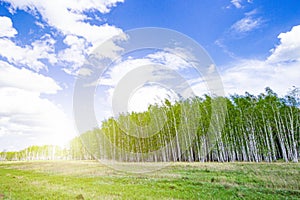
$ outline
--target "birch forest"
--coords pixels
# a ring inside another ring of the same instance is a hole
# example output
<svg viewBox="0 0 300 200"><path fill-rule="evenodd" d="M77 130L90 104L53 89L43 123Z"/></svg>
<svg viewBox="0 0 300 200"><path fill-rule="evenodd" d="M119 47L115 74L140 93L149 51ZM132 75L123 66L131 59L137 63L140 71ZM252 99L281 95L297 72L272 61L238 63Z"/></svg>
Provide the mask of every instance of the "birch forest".
<svg viewBox="0 0 300 200"><path fill-rule="evenodd" d="M77 160L96 159L102 159L129 162L184 162L205 162L209 161L222 162L244 161L251 162L272 162L280 160L288 162L298 162L300 151L300 113L299 88L292 88L285 97L279 97L271 88L266 88L264 93L255 96L246 92L245 95L233 95L229 97L217 97L206 95L202 97L196 97L172 103L167 100L161 105L150 105L147 111L139 113L123 113L116 117L105 120L100 127L82 134L70 141L69 147L63 149L52 146L44 147L44 151L39 147L24 150L20 152L1 152L0 160L56 159L73 159Z"/></svg>

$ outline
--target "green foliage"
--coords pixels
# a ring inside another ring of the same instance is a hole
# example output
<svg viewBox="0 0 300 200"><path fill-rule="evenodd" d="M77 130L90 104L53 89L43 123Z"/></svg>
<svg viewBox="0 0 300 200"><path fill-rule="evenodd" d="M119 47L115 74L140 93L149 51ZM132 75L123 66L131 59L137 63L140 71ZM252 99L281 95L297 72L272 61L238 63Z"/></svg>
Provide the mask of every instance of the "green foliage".
<svg viewBox="0 0 300 200"><path fill-rule="evenodd" d="M236 161L275 161L280 159L297 162L300 154L299 136L300 132L300 121L299 98L298 90L294 88L285 98L279 98L277 94L267 87L265 93L255 96L247 92L243 95L235 95L230 98L205 96L201 98L197 97L174 103L166 100L164 106L151 105L146 112L140 113L123 114L116 118L111 118L103 122L101 128L88 133L99 144L93 147L87 145L88 149L94 149L90 153L101 159L110 159L122 161ZM148 134L152 130L158 130L153 134ZM82 139L83 143L89 143Z"/></svg>
<svg viewBox="0 0 300 200"><path fill-rule="evenodd" d="M82 160L93 159L104 159L122 161L212 161L226 162L231 161L266 161L270 162L280 160L297 162L300 154L300 113L299 88L293 88L284 98L280 98L272 89L266 88L265 93L256 96L246 92L245 95L234 95L229 98L223 97L214 97L206 95L202 98L196 97L172 103L166 99L163 106L153 105L149 106L147 111L139 113L134 112L120 114L118 118L110 118L102 122L102 126L82 134L71 141L69 149L61 149L57 147L49 146L38 147L34 146L18 152L0 152L0 160L68 159Z"/></svg>

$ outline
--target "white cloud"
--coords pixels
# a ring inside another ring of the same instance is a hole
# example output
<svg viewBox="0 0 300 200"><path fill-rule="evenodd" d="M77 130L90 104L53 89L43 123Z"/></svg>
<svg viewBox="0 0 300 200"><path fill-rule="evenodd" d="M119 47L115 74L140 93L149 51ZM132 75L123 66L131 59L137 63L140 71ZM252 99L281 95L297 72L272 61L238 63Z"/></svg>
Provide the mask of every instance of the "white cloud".
<svg viewBox="0 0 300 200"><path fill-rule="evenodd" d="M93 71L87 68L82 68L84 67L80 68L80 70L76 73L80 76L88 76L92 75L93 72L91 72Z"/></svg>
<svg viewBox="0 0 300 200"><path fill-rule="evenodd" d="M57 3L57 6L64 6L62 7L67 8L71 11L74 12L81 12L89 10L97 10L101 12L102 13L108 13L112 7L115 7L118 2L124 2L124 0L100 0L96 1L92 0L74 0L64 1L62 2L54 0L53 2ZM12 9L14 9L18 8L26 10L31 9L33 12L35 8L39 6L42 6L43 3L46 4L44 7L49 7L47 6L52 5L54 4L47 4L47 3L40 0L7 0L7 2L9 2L13 5Z"/></svg>
<svg viewBox="0 0 300 200"><path fill-rule="evenodd" d="M51 26L62 32L63 34L67 35L71 34L84 37L90 42L102 41L114 35L121 33L122 31L114 26L109 25L105 24L99 26L90 24L84 21L89 18L84 14L84 11L98 11L102 13L106 13L119 2L123 2L123 0L103 0L99 1L89 0L71 0L67 1L55 0L48 1L34 0L7 0L5 1L10 2L13 9L22 9L26 11L34 13L39 12L44 20Z"/></svg>
<svg viewBox="0 0 300 200"><path fill-rule="evenodd" d="M272 55L268 57L268 61L272 63L277 62L285 62L296 61L300 61L300 25L299 25L292 27L291 31L284 33L279 34L278 38L280 39L280 43L278 46L271 50L272 54Z"/></svg>
<svg viewBox="0 0 300 200"><path fill-rule="evenodd" d="M255 18L249 15L245 17L238 21L232 25L231 29L238 33L244 33L249 32L260 27L262 25L263 21L261 18Z"/></svg>
<svg viewBox="0 0 300 200"><path fill-rule="evenodd" d="M124 2L124 0L101 0L97 1L91 0L70 0L66 1L56 0L47 1L37 0L7 0L5 1L11 3L10 9L12 10L21 9L37 16L38 21L35 23L41 27L44 27L46 22L47 25L56 29L66 37L64 43L68 45L68 47L57 54L58 62L62 67L63 71L69 74L75 75L79 72L78 68L83 64L87 54L91 53L93 49L97 48L97 45L101 44L106 40L112 37L123 33L122 30L112 25L110 25L101 21L102 25L93 25L88 22L92 17L87 16L86 12L93 13L99 12L104 13L108 13L112 7L116 6L118 2ZM32 62L35 70L39 70L45 67L42 62L35 60L37 62ZM24 64L19 61L24 59L18 59L19 62L12 62L15 64ZM96 16L93 21L97 20ZM51 64L53 64L54 60Z"/></svg>
<svg viewBox="0 0 300 200"><path fill-rule="evenodd" d="M153 63L159 63L168 66L170 69L177 70L183 69L188 67L189 65L188 61L192 58L192 55L185 55L182 49L176 49L170 52L163 52L163 51L151 54L147 56Z"/></svg>
<svg viewBox="0 0 300 200"><path fill-rule="evenodd" d="M122 30L106 23L97 17L97 12L106 13L119 2L123 2L123 0L71 0L67 1L55 0L48 1L36 0L5 0L11 4L9 10L13 13L19 9L24 10L37 18L35 24L43 29L48 26L52 32L29 44L27 43L23 44L18 38L14 38L18 32L13 26L12 20L7 17L0 17L0 55L3 59L0 62L0 140L1 148L21 149L34 144L61 144L74 137L75 131L73 125L61 108L57 105L46 98L43 94L56 94L61 88L52 78L36 73L42 70L48 70L49 65L61 65L63 70L70 74L77 74L79 68L84 62L87 55L101 43L111 37L122 33ZM54 35L58 32L64 36L63 42L67 46L62 49L56 49L56 42L53 38L60 38L62 35ZM91 74L90 69L81 69L78 75L87 76ZM96 18L92 19L86 13L94 13ZM88 22L97 19L96 24L101 23L101 25L95 25ZM115 45L114 50L120 50ZM29 68L37 72L31 71L25 68ZM54 71L51 68L51 75ZM55 95L54 99L58 100Z"/></svg>
<svg viewBox="0 0 300 200"><path fill-rule="evenodd" d="M226 94L232 94L236 93L238 94L242 94L246 91L256 94L263 92L265 87L270 87L279 94L283 95L293 86L300 86L300 67L299 69L300 63L291 63L273 65L268 63L264 61L256 60L242 60L229 66L225 70L221 72L221 74Z"/></svg>
<svg viewBox="0 0 300 200"><path fill-rule="evenodd" d="M57 105L45 98L41 98L41 94L54 94L62 88L51 78L31 71L25 68L19 69L0 60L0 132L1 150L9 148L12 150L18 150L34 144L55 144L62 145L68 142L75 134L73 126L71 122L66 115Z"/></svg>
<svg viewBox="0 0 300 200"><path fill-rule="evenodd" d="M221 73L225 89L227 94L242 93L246 91L256 94L263 92L265 87L271 87L276 92L284 96L288 90L293 86L300 87L300 40L298 36L300 35L300 25L293 27L291 31L279 34L280 44L271 51L272 54L265 60L258 60L252 59L240 60L222 68L224 69Z"/></svg>
<svg viewBox="0 0 300 200"><path fill-rule="evenodd" d="M71 0L67 1L55 0L48 1L36 0L5 0L11 4L8 11L15 13L20 9L25 11L36 17L35 24L43 29L48 26L52 31L36 41L29 44L27 43L23 44L18 38L14 38L18 32L13 26L12 20L7 17L0 17L0 54L1 58L0 65L0 140L1 148L21 149L34 144L61 144L74 137L75 131L73 125L64 112L60 107L46 98L43 94L56 94L58 90L62 89L52 78L36 73L42 70L48 70L49 65L61 65L63 70L70 74L77 74L79 68L84 62L87 54L97 47L96 45L101 44L107 39L122 33L122 30L106 23L97 18L97 12L106 13L119 2L123 2L123 0ZM54 35L58 32L64 36L63 42L67 46L62 49L56 49L56 42L53 38L60 38L62 35ZM79 75L89 76L91 71L87 69L82 69ZM92 20L99 20L95 23L103 23L100 25L95 25L88 22ZM95 18L91 19L86 13L95 13ZM116 46L113 50L119 50ZM51 69L51 73L56 72ZM55 95L54 99L58 100Z"/></svg>
<svg viewBox="0 0 300 200"><path fill-rule="evenodd" d="M130 58L126 60L117 62L106 72L106 76L102 78L100 84L104 85L113 86L117 84L121 79L133 70L137 68L149 65L152 65L165 66L171 70L177 71L191 67L187 61L177 55L174 54L176 50L172 53L164 51L154 52L156 53L149 54L143 58L138 58L136 59ZM186 56L188 55L179 54L182 56Z"/></svg>
<svg viewBox="0 0 300 200"><path fill-rule="evenodd" d="M257 10L255 9L249 12L244 13L245 16L241 19L234 23L230 28L233 33L237 33L242 34L252 31L259 28L263 25L264 21L262 18L258 18L253 15L255 15L257 14Z"/></svg>
<svg viewBox="0 0 300 200"><path fill-rule="evenodd" d="M31 71L24 68L20 69L19 69L8 64L0 60L0 87L12 87L21 89L33 92L40 93L49 94L53 94L62 88L53 80L53 79Z"/></svg>
<svg viewBox="0 0 300 200"><path fill-rule="evenodd" d="M85 39L72 35L67 35L64 40L64 43L69 46L69 47L59 52L58 57L59 61L64 63L65 67L63 69L66 73L71 74L76 74L77 70L84 64L86 56L86 50L87 48ZM66 65L67 62L67 67Z"/></svg>
<svg viewBox="0 0 300 200"><path fill-rule="evenodd" d="M18 32L13 27L12 22L10 18L4 16L0 16L0 28L1 26L0 33L0 37L14 37Z"/></svg>
<svg viewBox="0 0 300 200"><path fill-rule="evenodd" d="M39 70L46 69L47 71L47 66L40 60L44 59L48 60L51 64L53 64L57 62L57 60L54 53L54 47L55 41L48 35L46 35L41 38L41 40L34 41L31 45L27 45L23 47L19 46L8 38L0 38L0 56L1 56L7 59L7 61L15 65L21 66L25 66L36 71L41 71Z"/></svg>
<svg viewBox="0 0 300 200"><path fill-rule="evenodd" d="M242 8L241 1L242 0L231 0L231 3L237 8Z"/></svg>
<svg viewBox="0 0 300 200"><path fill-rule="evenodd" d="M138 112L142 112L147 110L150 104L151 105L155 105L153 104L161 105L164 103L165 99L169 99L170 102L173 103L177 100L178 101L179 100L179 96L175 95L177 94L169 88L165 88L158 85L149 85L151 86L147 86L141 87L131 93L131 95L128 101L128 111L131 112L133 111Z"/></svg>
<svg viewBox="0 0 300 200"><path fill-rule="evenodd" d="M232 0L230 1L231 5L231 6L227 6L227 8L231 8L232 7L232 4L235 8L240 9L245 7L245 0ZM253 0L247 0L247 3L253 3Z"/></svg>
<svg viewBox="0 0 300 200"><path fill-rule="evenodd" d="M148 54L141 58L137 58L129 57L123 60L119 60L101 75L99 82L94 82L93 86L98 85L96 95L98 100L96 104L99 108L96 109L101 113L98 117L102 119L105 114L111 113L111 108L116 112L144 111L149 106L147 105L157 103L159 104L167 98L172 101L179 99L179 96L184 97L190 97L191 93L191 79L199 73L189 62L188 64L188 60L194 61L194 57L182 49L176 48L174 49L169 49ZM214 68L210 68L211 72ZM123 110L127 108L129 110Z"/></svg>
<svg viewBox="0 0 300 200"><path fill-rule="evenodd" d="M0 87L0 94L1 99L0 110L0 139L5 138L5 141L1 142L1 150L11 148L10 150L19 150L31 145L55 144L60 145L66 144L71 138L75 136L75 132L72 124L63 111L47 99L41 98L38 94L28 91L16 88ZM18 139L11 139L16 137Z"/></svg>

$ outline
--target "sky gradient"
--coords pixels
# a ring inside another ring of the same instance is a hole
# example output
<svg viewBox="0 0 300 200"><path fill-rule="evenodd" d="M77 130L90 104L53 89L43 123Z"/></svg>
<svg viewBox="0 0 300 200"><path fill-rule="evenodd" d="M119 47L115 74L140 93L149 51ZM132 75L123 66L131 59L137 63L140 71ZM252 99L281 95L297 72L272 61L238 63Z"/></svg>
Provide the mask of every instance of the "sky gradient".
<svg viewBox="0 0 300 200"><path fill-rule="evenodd" d="M131 0L71 0L67 1L57 0L46 1L36 0L0 0L0 151L7 150L19 150L31 145L53 144L64 145L73 137L78 134L74 125L72 103L74 84L77 76L86 76L90 72L80 70L88 55L104 41L115 35L121 34L130 29L146 27L160 27L174 30L184 34L202 45L214 62L222 80L225 94L242 94L246 91L255 94L263 92L265 87L269 86L280 95L285 95L293 86L300 87L300 3L296 0L275 0L218 0L214 1L206 0L181 0L149 1ZM96 99L99 103L99 120L110 116L109 107L104 106L105 102L111 101L113 87L123 75L132 70L129 66L150 62L159 58L169 59L170 63L175 66L183 62L175 59L170 55L154 53L145 56L145 51L136 58L125 60L119 65L109 71L107 75L106 84L110 89L106 94ZM153 96L157 93L164 93L161 98L168 94L156 86L147 91L141 90L133 95L132 102L128 102L131 110L142 110L141 105L156 100ZM193 84L192 89L201 96L200 85Z"/></svg>

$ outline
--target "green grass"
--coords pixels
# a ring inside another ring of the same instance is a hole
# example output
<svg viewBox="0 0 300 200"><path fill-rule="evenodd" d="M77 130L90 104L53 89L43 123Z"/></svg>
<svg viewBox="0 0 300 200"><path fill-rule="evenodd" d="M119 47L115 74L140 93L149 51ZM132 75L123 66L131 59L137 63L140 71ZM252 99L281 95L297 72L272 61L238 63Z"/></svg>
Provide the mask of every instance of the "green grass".
<svg viewBox="0 0 300 200"><path fill-rule="evenodd" d="M0 199L273 199L300 199L300 164L292 163L178 163L172 163L167 167L151 173L130 174L113 170L97 162L89 161L35 161L33 162L0 162Z"/></svg>

